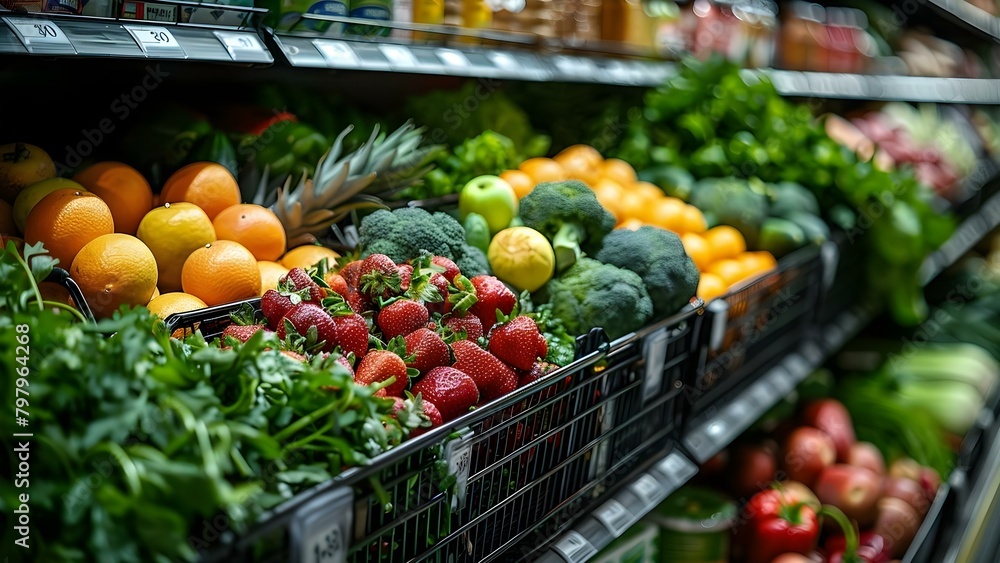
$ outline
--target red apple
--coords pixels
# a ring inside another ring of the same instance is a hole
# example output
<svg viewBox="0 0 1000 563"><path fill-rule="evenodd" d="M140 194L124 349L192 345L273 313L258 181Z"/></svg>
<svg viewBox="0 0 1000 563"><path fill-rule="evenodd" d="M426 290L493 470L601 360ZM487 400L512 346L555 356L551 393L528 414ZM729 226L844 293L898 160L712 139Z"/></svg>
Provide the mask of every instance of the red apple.
<svg viewBox="0 0 1000 563"><path fill-rule="evenodd" d="M886 539L891 550L891 555L898 558L904 555L912 542L920 526L922 518L908 503L901 499L892 497L884 497L877 502L877 516L873 531Z"/></svg>
<svg viewBox="0 0 1000 563"><path fill-rule="evenodd" d="M739 498L748 498L761 490L769 487L776 480L777 464L773 450L761 444L742 444L737 448L729 466L730 474L730 480L734 494Z"/></svg>
<svg viewBox="0 0 1000 563"><path fill-rule="evenodd" d="M800 502L812 508L817 511L821 508L821 504L816 496L809 487L800 482L788 480L780 483L781 490L785 492L786 496L794 502Z"/></svg>
<svg viewBox="0 0 1000 563"><path fill-rule="evenodd" d="M869 442L857 442L851 446L846 462L851 465L867 468L880 475L884 475L886 470L884 459L879 449L873 444Z"/></svg>
<svg viewBox="0 0 1000 563"><path fill-rule="evenodd" d="M836 449L837 461L846 462L849 456L851 447L856 440L851 417L845 406L838 401L831 399L820 399L807 404L802 416L802 420L804 424L817 428L825 432L834 442Z"/></svg>
<svg viewBox="0 0 1000 563"><path fill-rule="evenodd" d="M811 485L822 470L836 462L836 453L834 441L823 431L813 427L803 426L793 431L786 440L782 460L782 465L787 477L792 480L801 482L807 485Z"/></svg>
<svg viewBox="0 0 1000 563"><path fill-rule="evenodd" d="M857 521L860 526L868 526L874 521L876 514L876 504L882 493L882 477L868 469L842 464L837 464L824 469L820 474L813 488L821 503L833 505L843 511L848 517Z"/></svg>
<svg viewBox="0 0 1000 563"><path fill-rule="evenodd" d="M889 467L888 472L888 476L893 477L907 478L919 481L922 468L920 464L911 458L901 458L892 462Z"/></svg>
<svg viewBox="0 0 1000 563"><path fill-rule="evenodd" d="M918 483L922 486L927 497L928 501L932 502L937 494L937 491L941 483L941 479L938 473L935 469L928 467L922 467L919 473Z"/></svg>
<svg viewBox="0 0 1000 563"><path fill-rule="evenodd" d="M883 497L891 497L900 499L906 502L916 511L919 516L923 517L929 508L930 502L927 498L924 488L916 481L911 479L895 477L890 477L885 480L885 484L883 492Z"/></svg>

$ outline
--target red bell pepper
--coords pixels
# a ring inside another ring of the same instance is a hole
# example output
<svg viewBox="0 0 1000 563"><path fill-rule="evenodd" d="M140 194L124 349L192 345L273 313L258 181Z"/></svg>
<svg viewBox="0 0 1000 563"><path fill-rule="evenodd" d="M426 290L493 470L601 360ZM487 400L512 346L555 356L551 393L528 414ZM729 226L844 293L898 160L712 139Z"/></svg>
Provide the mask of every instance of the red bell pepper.
<svg viewBox="0 0 1000 563"><path fill-rule="evenodd" d="M746 528L747 563L768 563L777 556L786 553L810 554L816 546L820 531L819 521L815 510L791 494L776 488L759 492L751 498L746 507L748 518Z"/></svg>
<svg viewBox="0 0 1000 563"><path fill-rule="evenodd" d="M853 522L849 521L841 511L831 506L824 505L820 512L821 515L833 518L844 531L844 536L834 536L828 539L825 546L828 558L828 563L887 563L892 559L890 545L881 535L869 531L859 535Z"/></svg>

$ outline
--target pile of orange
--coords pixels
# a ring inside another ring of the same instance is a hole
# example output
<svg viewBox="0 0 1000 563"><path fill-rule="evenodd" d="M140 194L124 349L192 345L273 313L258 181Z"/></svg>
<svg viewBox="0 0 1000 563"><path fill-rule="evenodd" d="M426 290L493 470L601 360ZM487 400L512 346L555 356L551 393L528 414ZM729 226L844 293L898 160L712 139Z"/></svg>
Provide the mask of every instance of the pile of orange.
<svg viewBox="0 0 1000 563"><path fill-rule="evenodd" d="M332 262L340 255L320 246L299 247L286 252L286 231L277 216L264 206L240 203L240 189L233 175L220 164L205 162L192 163L172 174L157 197L140 172L120 162L100 162L78 172L72 179L48 178L19 189L13 202L0 199L0 236L20 244L19 233L29 245L40 241L80 285L96 317L107 318L122 305L148 305L151 311L162 318L177 313L259 296L292 267L308 267L325 258Z"/></svg>
<svg viewBox="0 0 1000 563"><path fill-rule="evenodd" d="M638 179L636 171L629 163L615 158L605 159L595 148L585 145L575 145L565 149L552 158L533 158L524 161L517 170L509 170L500 174L514 189L519 198L525 196L539 183L572 179L583 181L591 188L603 206L616 216L617 228L636 229L644 225L651 225L670 230L680 235L686 251L701 271L698 296L707 301L725 294L733 286L758 276L774 268L777 262L769 252L748 252L742 234L733 227L723 226L707 229L705 218L699 209L677 198L669 197L656 185Z"/></svg>
<svg viewBox="0 0 1000 563"><path fill-rule="evenodd" d="M633 167L627 162L613 158L605 159L595 148L585 145L575 145L565 149L552 158L533 158L523 161L517 170L509 170L500 174L514 189L519 198L525 196L539 183L572 179L582 181L591 188L603 206L616 216L617 228L636 229L644 225L652 225L670 230L679 234L704 232L707 225L701 211L679 199L666 196L662 190L654 184L639 180Z"/></svg>

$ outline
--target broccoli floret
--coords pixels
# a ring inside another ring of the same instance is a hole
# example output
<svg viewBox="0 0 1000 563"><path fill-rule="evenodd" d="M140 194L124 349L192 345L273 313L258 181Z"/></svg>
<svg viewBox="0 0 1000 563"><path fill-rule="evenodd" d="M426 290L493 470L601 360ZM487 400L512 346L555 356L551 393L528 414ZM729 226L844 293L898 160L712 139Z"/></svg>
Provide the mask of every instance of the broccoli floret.
<svg viewBox="0 0 1000 563"><path fill-rule="evenodd" d="M364 258L372 254L385 254L398 263L418 257L424 252L447 257L456 262L463 274L469 277L490 273L487 259L481 250L466 244L465 232L461 224L446 213L440 212L431 213L419 208L402 208L391 211L379 210L364 218L359 229L359 244Z"/></svg>
<svg viewBox="0 0 1000 563"><path fill-rule="evenodd" d="M562 182L541 183L520 201L520 216L523 224L542 233L552 242L555 253L557 270L561 271L571 266L586 253L596 252L600 248L602 240L615 226L615 216L602 207L593 192L582 182L574 180Z"/></svg>
<svg viewBox="0 0 1000 563"><path fill-rule="evenodd" d="M635 272L641 277L652 300L655 319L664 318L678 311L695 295L700 278L699 270L691 258L687 255L679 237L671 231L651 226L644 226L634 231L626 229L615 230L604 238L602 249L596 255L596 260Z"/></svg>
<svg viewBox="0 0 1000 563"><path fill-rule="evenodd" d="M639 274L588 258L581 258L560 277L551 279L539 292L540 300L551 304L553 315L561 319L567 331L575 335L582 335L594 327L602 326L610 338L615 339L641 328L652 316L653 306Z"/></svg>

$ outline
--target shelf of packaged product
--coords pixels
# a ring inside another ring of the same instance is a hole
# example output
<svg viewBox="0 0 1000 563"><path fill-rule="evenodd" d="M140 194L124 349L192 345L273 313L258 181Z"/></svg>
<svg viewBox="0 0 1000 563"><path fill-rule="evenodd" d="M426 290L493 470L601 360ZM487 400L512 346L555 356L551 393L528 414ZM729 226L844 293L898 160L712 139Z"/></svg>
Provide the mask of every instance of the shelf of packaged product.
<svg viewBox="0 0 1000 563"><path fill-rule="evenodd" d="M184 24L156 21L137 21L52 14L14 14L0 12L0 54L29 55L52 57L86 57L161 60L185 60L259 65L273 63L274 59L256 30L252 28L235 26L220 27L194 23ZM267 11L250 7L222 6L223 11L235 11L241 14L238 18L248 18ZM168 0L164 3L180 7L205 5L179 0Z"/></svg>

